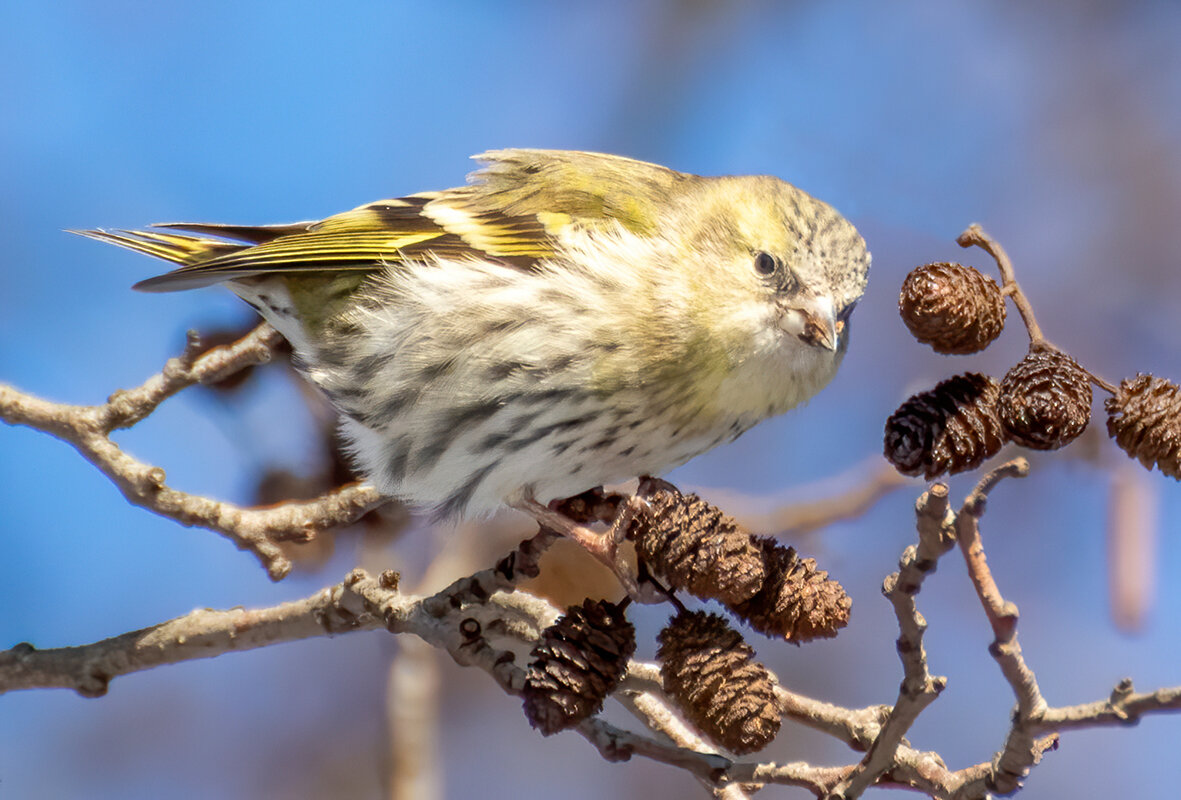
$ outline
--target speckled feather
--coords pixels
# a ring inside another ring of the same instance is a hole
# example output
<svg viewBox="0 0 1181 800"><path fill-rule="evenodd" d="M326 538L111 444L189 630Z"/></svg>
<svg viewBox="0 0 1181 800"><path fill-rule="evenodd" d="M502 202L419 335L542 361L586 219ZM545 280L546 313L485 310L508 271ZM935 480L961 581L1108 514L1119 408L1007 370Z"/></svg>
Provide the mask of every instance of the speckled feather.
<svg viewBox="0 0 1181 800"><path fill-rule="evenodd" d="M262 227L171 224L146 232L89 231L85 234L179 263L181 268L139 286L164 291L223 282L254 306L292 342L306 375L337 405L359 469L383 491L447 518L486 513L527 498L546 501L640 474L660 474L809 398L832 378L848 341L843 325L864 288L869 259L860 235L836 211L792 186L770 177L703 178L613 156L555 151L508 150L482 154L487 165L464 187L370 204L320 222ZM827 319L832 340L820 347L801 319ZM760 253L770 254L773 272L755 268Z"/></svg>

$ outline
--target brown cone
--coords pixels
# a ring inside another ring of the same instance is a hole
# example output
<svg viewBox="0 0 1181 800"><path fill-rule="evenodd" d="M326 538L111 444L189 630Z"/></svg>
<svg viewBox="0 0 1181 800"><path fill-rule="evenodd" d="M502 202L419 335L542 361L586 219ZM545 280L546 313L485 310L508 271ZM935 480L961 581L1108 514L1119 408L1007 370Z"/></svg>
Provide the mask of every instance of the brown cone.
<svg viewBox="0 0 1181 800"><path fill-rule="evenodd" d="M1139 374L1133 378L1122 380L1117 394L1104 402L1108 416L1107 426L1109 434L1126 453L1136 458L1148 469L1156 465L1162 473L1176 479L1181 479L1181 387L1169 381L1146 374Z"/></svg>
<svg viewBox="0 0 1181 800"><path fill-rule="evenodd" d="M954 263L933 263L913 269L902 285L899 301L899 310L905 324L918 341L930 345L936 352L948 354L969 354L985 349L1002 331L1006 316L1004 300L997 283L974 268Z"/></svg>
<svg viewBox="0 0 1181 800"><path fill-rule="evenodd" d="M660 647L657 655L666 692L675 700L695 727L708 738L736 754L746 754L762 749L777 735L781 724L781 717L775 695L775 678L763 665L753 659L754 651L721 615L681 611L658 636Z"/></svg>
<svg viewBox="0 0 1181 800"><path fill-rule="evenodd" d="M955 473L973 469L1000 450L1006 438L996 411L998 388L996 381L990 377L976 373L966 373L944 380L931 390L914 395L903 403L886 422L884 440L884 456L904 475L922 475L929 480L946 472Z"/></svg>
<svg viewBox="0 0 1181 800"><path fill-rule="evenodd" d="M762 549L767 578L762 590L747 601L727 604L730 610L757 631L771 637L779 637L798 644L818 638L831 638L848 623L852 601L838 582L829 578L826 571L818 570L814 558L801 559L793 548L783 546L771 537L756 537Z"/></svg>
<svg viewBox="0 0 1181 800"><path fill-rule="evenodd" d="M531 653L535 660L529 666L523 691L524 711L531 724L547 736L577 724L601 710L605 698L617 685L635 648L635 631L619 606L608 602L586 599L582 606L572 606L546 631Z"/></svg>
<svg viewBox="0 0 1181 800"><path fill-rule="evenodd" d="M694 494L683 495L669 483L653 481L651 489L643 494L650 508L638 515L629 532L643 561L674 588L683 589L703 599L716 599L726 602L742 602L761 590L765 575L762 551L750 533L738 525L735 520Z"/></svg>
<svg viewBox="0 0 1181 800"><path fill-rule="evenodd" d="M1052 348L1045 347L1032 350L1007 373L1002 381L997 406L998 414L1008 436L1023 446L1040 450L1054 450L1066 445L1085 430L1090 419L1092 396L1090 377L1069 355Z"/></svg>

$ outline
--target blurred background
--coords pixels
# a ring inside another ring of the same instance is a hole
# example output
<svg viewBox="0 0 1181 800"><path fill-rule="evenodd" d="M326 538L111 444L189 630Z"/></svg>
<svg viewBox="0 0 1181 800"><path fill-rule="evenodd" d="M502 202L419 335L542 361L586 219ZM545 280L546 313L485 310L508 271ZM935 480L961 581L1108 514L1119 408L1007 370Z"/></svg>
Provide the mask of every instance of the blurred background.
<svg viewBox="0 0 1181 800"><path fill-rule="evenodd" d="M248 309L224 290L145 296L127 288L162 265L61 231L177 220L271 223L322 217L372 200L462 183L470 154L507 145L611 151L702 174L773 173L832 203L860 227L875 257L869 291L853 319L851 351L837 380L811 404L683 467L670 478L716 499L742 494L753 511L857 483L858 467L880 452L883 421L907 395L965 368L1000 375L1024 353L1024 334L1011 312L1009 330L984 355L942 358L909 338L895 312L898 284L916 264L954 259L992 270L982 251L961 252L954 236L977 220L1004 244L1050 338L1109 381L1145 371L1181 380L1181 276L1172 239L1181 216L1181 8L1173 2L828 2L649 0L594 3L145 3L110 1L0 4L0 380L56 400L90 404L148 377L183 346L185 329L226 330L250 324ZM377 631L296 643L120 677L98 701L55 689L0 697L0 794L9 798L388 797L393 759L385 698L398 640ZM434 554L460 548L478 568L506 546L409 523L405 537L367 527L313 548L287 580L272 584L253 559L210 532L183 528L131 506L68 446L27 429L0 429L0 647L80 645L207 607L274 605L339 581L352 565L399 568L413 586ZM1032 477L997 489L983 528L990 561L1006 597L1020 605L1023 650L1051 704L1101 700L1124 675L1145 690L1181 680L1181 485L1125 466L1131 463L1102 433L1101 416L1091 438L1036 460ZM268 366L235 391L187 390L118 441L135 455L166 468L171 486L248 505L271 489L315 485L326 470L321 420L286 370ZM465 670L440 661L438 764L445 797L647 798L700 792L685 774L651 763L607 764L573 733L542 739L484 674ZM848 706L894 701L900 676L893 618L879 585L913 535L914 482L861 517L813 534L797 545L840 580L854 599L852 622L839 638L795 649L750 636L760 655L790 688ZM991 634L954 552L922 589L932 670L950 684L908 736L915 747L938 750L953 769L989 760L1002 743L1013 698L985 650ZM1176 752L1181 716L1150 718L1134 729L1069 733L1027 781L1026 798L1159 795L1181 778ZM764 757L838 765L858 758L842 746L789 724ZM1130 483L1142 525L1111 525L1113 474ZM638 612L640 656L650 658L665 609ZM770 788L767 797L807 797L801 789ZM953 478L953 496L963 497L974 477ZM1126 571L1112 589L1112 552Z"/></svg>

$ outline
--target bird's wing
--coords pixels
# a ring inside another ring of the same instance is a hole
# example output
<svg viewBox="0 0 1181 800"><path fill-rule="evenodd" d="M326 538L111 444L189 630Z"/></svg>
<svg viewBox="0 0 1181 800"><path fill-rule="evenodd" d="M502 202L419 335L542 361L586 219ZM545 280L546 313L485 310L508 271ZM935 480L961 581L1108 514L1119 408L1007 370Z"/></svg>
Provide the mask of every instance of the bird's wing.
<svg viewBox="0 0 1181 800"><path fill-rule="evenodd" d="M154 292L188 289L266 273L319 273L337 271L373 271L404 261L434 257L444 259L475 258L500 260L526 269L553 255L562 231L570 225L598 228L619 224L636 232L647 232L654 224L652 208L658 208L673 183L689 177L657 166L606 155L560 151L502 150L476 156L487 166L472 175L468 186L375 202L319 221L258 227L191 223L165 223L146 231L77 231L87 236L180 264L180 269L138 283L135 288Z"/></svg>
<svg viewBox="0 0 1181 800"><path fill-rule="evenodd" d="M457 200L477 209L494 208L507 215L536 215L551 221L551 226L565 219L583 227L600 228L619 224L636 234L652 233L658 224L657 212L675 196L679 185L700 179L661 166L613 155L574 151L510 149L489 151L473 157L485 166L469 176L470 186L454 191Z"/></svg>

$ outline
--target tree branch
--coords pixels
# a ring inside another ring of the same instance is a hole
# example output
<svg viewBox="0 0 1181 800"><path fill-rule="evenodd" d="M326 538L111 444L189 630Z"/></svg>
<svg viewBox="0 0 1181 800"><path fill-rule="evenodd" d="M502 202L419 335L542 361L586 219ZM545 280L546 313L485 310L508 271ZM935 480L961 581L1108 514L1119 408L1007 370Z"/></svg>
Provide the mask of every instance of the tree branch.
<svg viewBox="0 0 1181 800"><path fill-rule="evenodd" d="M291 563L278 544L285 541L308 541L321 530L348 525L389 501L370 486L350 483L311 501L292 502L264 508L249 509L172 489L167 484L164 470L131 457L109 438L113 431L133 426L151 414L165 399L194 384L220 381L237 370L269 361L273 347L281 340L279 334L265 322L235 343L201 352L197 334L190 332L183 354L168 361L162 371L137 388L115 391L104 405L80 406L50 402L0 383L0 420L46 432L68 443L112 481L130 503L189 527L201 527L216 532L257 557L273 580L280 580L290 572Z"/></svg>
<svg viewBox="0 0 1181 800"><path fill-rule="evenodd" d="M69 688L88 698L103 696L113 678L167 664L212 657L229 652L243 651L283 642L381 627L378 619L348 607L341 584L321 590L306 598L263 609L196 610L176 619L83 646L43 649L24 643L0 653L0 692L38 688Z"/></svg>
<svg viewBox="0 0 1181 800"><path fill-rule="evenodd" d="M900 631L897 648L904 670L904 676L897 699L886 720L861 763L832 788L829 796L834 798L857 797L892 768L906 732L925 708L933 702L947 685L947 678L931 676L922 638L928 625L916 606L915 599L926 577L935 571L938 559L955 544L949 519L948 490L945 484L937 483L921 496L915 506L920 544L907 547L900 561L900 570L887 577L883 585L883 593L893 606Z"/></svg>

